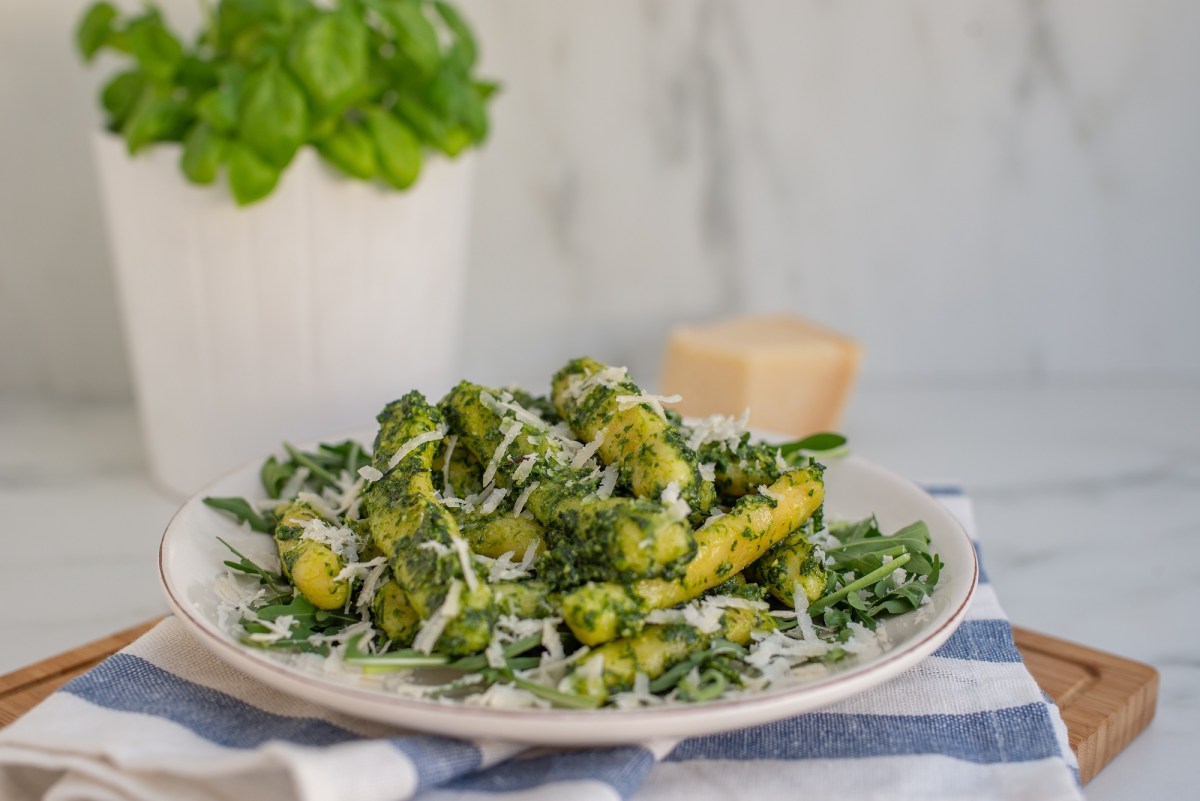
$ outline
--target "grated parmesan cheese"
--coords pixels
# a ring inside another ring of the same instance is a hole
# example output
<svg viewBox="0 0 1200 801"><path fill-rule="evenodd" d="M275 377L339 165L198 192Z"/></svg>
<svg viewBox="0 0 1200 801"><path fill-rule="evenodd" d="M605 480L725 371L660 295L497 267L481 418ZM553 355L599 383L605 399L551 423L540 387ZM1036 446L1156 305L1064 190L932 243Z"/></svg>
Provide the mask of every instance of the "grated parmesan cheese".
<svg viewBox="0 0 1200 801"><path fill-rule="evenodd" d="M458 435L452 435L447 438L446 449L443 459L442 471L443 485L443 498L454 498L455 492L450 477L451 460L458 439Z"/></svg>
<svg viewBox="0 0 1200 801"><path fill-rule="evenodd" d="M355 563L346 565L339 573L334 581L349 581L362 578L362 584L359 591L355 607L364 621L369 619L371 605L388 568L385 557L380 556L364 563Z"/></svg>
<svg viewBox="0 0 1200 801"><path fill-rule="evenodd" d="M514 469L512 478L514 483L519 484L523 484L529 477L535 465L537 458L537 454L530 454L523 457L517 467Z"/></svg>
<svg viewBox="0 0 1200 801"><path fill-rule="evenodd" d="M383 477L383 473L371 465L364 465L363 467L359 468L358 473L366 482L371 483L378 481Z"/></svg>
<svg viewBox="0 0 1200 801"><path fill-rule="evenodd" d="M698 422L691 429L688 445L692 450L697 450L706 443L713 442L723 442L730 452L736 449L747 428L750 411L748 407L738 419L729 416L713 415Z"/></svg>
<svg viewBox="0 0 1200 801"><path fill-rule="evenodd" d="M662 625L668 625L685 623L686 619L682 610L678 609L654 609L646 617L647 624Z"/></svg>
<svg viewBox="0 0 1200 801"><path fill-rule="evenodd" d="M628 370L624 367L607 367L589 375L585 376L577 374L571 376L563 393L578 402L582 402L594 389L603 386L609 388L613 388L627 380Z"/></svg>
<svg viewBox="0 0 1200 801"><path fill-rule="evenodd" d="M540 485L540 481L534 481L526 486L515 500L513 510L513 516L519 516L522 512L531 495Z"/></svg>
<svg viewBox="0 0 1200 801"><path fill-rule="evenodd" d="M441 424L432 431L419 434L413 437L402 445L391 458L388 463L388 469L395 468L403 459L418 448L427 443L439 441L447 434L448 430L446 424Z"/></svg>
<svg viewBox="0 0 1200 801"><path fill-rule="evenodd" d="M486 515L495 512L504 498L508 493L507 489L493 486L487 497L479 507L481 513Z"/></svg>
<svg viewBox="0 0 1200 801"><path fill-rule="evenodd" d="M430 550L434 552L439 558L447 555L451 553L452 549L444 544L436 540L428 540L416 546L421 549Z"/></svg>
<svg viewBox="0 0 1200 801"><path fill-rule="evenodd" d="M514 419L537 430L547 430L549 427L545 420L533 411L527 409L515 401L510 393L501 391L499 399L484 390L480 395L480 402L491 411L502 417L508 413L512 415Z"/></svg>
<svg viewBox="0 0 1200 801"><path fill-rule="evenodd" d="M517 420L505 420L500 423L499 429L504 435L487 465L482 478L482 482L485 486L492 483L503 455L519 434L523 425Z"/></svg>
<svg viewBox="0 0 1200 801"><path fill-rule="evenodd" d="M616 398L619 413L643 404L647 405L662 419L667 418L662 404L673 403L678 403L683 400L682 396L677 394L668 396L647 394L639 395L621 395Z"/></svg>
<svg viewBox="0 0 1200 801"><path fill-rule="evenodd" d="M280 490L280 499L294 499L310 475L310 470L306 467L301 466L297 469Z"/></svg>
<svg viewBox="0 0 1200 801"><path fill-rule="evenodd" d="M666 486L661 494L660 499L661 503L676 517L680 519L685 519L690 515L691 511L690 506L680 497L681 489L678 482L672 481Z"/></svg>
<svg viewBox="0 0 1200 801"><path fill-rule="evenodd" d="M257 632L251 633L247 636L252 641L266 644L275 643L288 637L298 621L294 615L280 615L273 620L264 619L255 615L255 622L267 628L268 632Z"/></svg>
<svg viewBox="0 0 1200 801"><path fill-rule="evenodd" d="M330 521L336 520L339 517L337 512L324 497L305 490L301 490L296 495L296 500L308 505L323 518Z"/></svg>
<svg viewBox="0 0 1200 801"><path fill-rule="evenodd" d="M615 488L618 478L618 472L614 464L609 464L601 473L601 480L596 492L597 497L601 499L605 499L610 498Z"/></svg>
<svg viewBox="0 0 1200 801"><path fill-rule="evenodd" d="M758 493L763 496L769 498L777 503L784 500L784 496L780 493L774 492L765 485L758 485Z"/></svg>
<svg viewBox="0 0 1200 801"><path fill-rule="evenodd" d="M357 562L359 557L359 549L361 542L358 536L350 528L333 526L324 520L318 519L309 519L301 522L300 527L302 531L301 538L305 540L314 541L326 546L346 562Z"/></svg>
<svg viewBox="0 0 1200 801"><path fill-rule="evenodd" d="M545 651L541 659L542 663L558 662L564 659L565 653L557 627L562 620L558 618L544 618L542 622L542 644Z"/></svg>
<svg viewBox="0 0 1200 801"><path fill-rule="evenodd" d="M709 462L708 463L699 464L699 473L702 479L706 481L715 481L715 463Z"/></svg>
<svg viewBox="0 0 1200 801"><path fill-rule="evenodd" d="M502 633L499 629L495 629L491 641L485 650L486 659L489 666L496 669L502 669L506 667L506 661L503 649L503 643L500 638Z"/></svg>
<svg viewBox="0 0 1200 801"><path fill-rule="evenodd" d="M463 587L463 583L457 580L452 580L444 601L440 607L428 619L424 621L413 642L413 648L419 652L427 654L431 653L438 639L441 635L447 624L457 616L461 610L460 600Z"/></svg>
<svg viewBox="0 0 1200 801"><path fill-rule="evenodd" d="M494 683L483 692L467 696L464 700L465 704L476 706L484 706L501 709L542 709L551 707L551 703L525 690L510 684L500 683Z"/></svg>
<svg viewBox="0 0 1200 801"><path fill-rule="evenodd" d="M451 544L458 557L461 570L469 591L475 591L478 587L478 579L474 571L471 561L471 552L466 541L460 537L450 533Z"/></svg>
<svg viewBox="0 0 1200 801"><path fill-rule="evenodd" d="M605 430L600 428L592 440L578 450L572 458L569 466L576 469L582 468L589 461L604 442L605 434Z"/></svg>
<svg viewBox="0 0 1200 801"><path fill-rule="evenodd" d="M534 542L527 549L520 563L512 561L516 551L507 551L495 560L479 554L473 555L476 561L488 567L488 581L492 583L521 580L527 578L531 572L538 548L538 544Z"/></svg>

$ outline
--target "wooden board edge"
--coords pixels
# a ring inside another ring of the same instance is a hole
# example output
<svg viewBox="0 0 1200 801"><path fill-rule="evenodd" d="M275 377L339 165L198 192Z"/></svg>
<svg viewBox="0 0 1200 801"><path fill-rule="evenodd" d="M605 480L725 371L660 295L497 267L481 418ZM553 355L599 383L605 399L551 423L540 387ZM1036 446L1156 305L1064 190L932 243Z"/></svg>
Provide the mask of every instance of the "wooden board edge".
<svg viewBox="0 0 1200 801"><path fill-rule="evenodd" d="M70 673L80 665L95 663L127 646L159 623L163 616L144 622L17 670L0 676L0 699L20 692L33 686L52 681L56 678Z"/></svg>
<svg viewBox="0 0 1200 801"><path fill-rule="evenodd" d="M1030 653L1046 654L1060 660L1086 666L1096 678L1087 690L1059 707L1067 729L1070 747L1076 752L1081 782L1086 783L1123 750L1153 719L1156 711L1160 673L1150 665L1043 634L1013 626L1014 644L1027 660Z"/></svg>

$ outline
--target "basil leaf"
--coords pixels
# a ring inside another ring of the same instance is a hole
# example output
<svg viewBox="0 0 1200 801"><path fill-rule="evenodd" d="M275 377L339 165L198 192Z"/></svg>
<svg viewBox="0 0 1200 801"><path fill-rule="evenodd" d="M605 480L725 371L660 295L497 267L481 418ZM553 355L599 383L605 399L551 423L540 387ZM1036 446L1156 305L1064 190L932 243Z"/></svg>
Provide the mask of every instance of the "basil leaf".
<svg viewBox="0 0 1200 801"><path fill-rule="evenodd" d="M231 55L234 60L249 68L258 67L280 57L284 49L285 33L274 24L265 27L247 29L234 38L230 51Z"/></svg>
<svg viewBox="0 0 1200 801"><path fill-rule="evenodd" d="M419 3L409 2L384 2L377 0L368 4L375 10L391 25L396 39L397 52L414 65L422 74L431 75L437 70L441 62L441 51L437 31L424 13Z"/></svg>
<svg viewBox="0 0 1200 801"><path fill-rule="evenodd" d="M255 151L247 145L236 142L230 145L228 156L228 174L231 188L238 204L244 206L263 198L273 190L279 179L280 171L259 157Z"/></svg>
<svg viewBox="0 0 1200 801"><path fill-rule="evenodd" d="M182 45L166 28L160 16L155 10L134 20L125 31L128 47L142 69L152 76L165 81L171 79L182 59L183 53Z"/></svg>
<svg viewBox="0 0 1200 801"><path fill-rule="evenodd" d="M497 86L472 74L480 52L470 27L449 0L208 0L214 7L196 38L185 41L170 30L151 0L147 12L125 16L108 0L90 0L74 31L75 44L85 61L107 48L125 57L127 66L106 83L101 94L107 129L122 135L131 154L156 141L182 142L181 169L190 182L210 183L231 161L230 186L239 204L251 203L269 193L300 147L312 143L327 161L358 180L381 176L393 187L405 189L419 179L424 145L454 156L488 136L487 102Z"/></svg>
<svg viewBox="0 0 1200 801"><path fill-rule="evenodd" d="M275 499L279 498L283 488L295 472L298 466L294 461L280 462L273 454L264 463L260 471L260 479L269 497Z"/></svg>
<svg viewBox="0 0 1200 801"><path fill-rule="evenodd" d="M478 51L476 41L467 23L455 9L443 0L435 0L434 8L455 38L450 53L450 59L465 71L470 69L476 62Z"/></svg>
<svg viewBox="0 0 1200 801"><path fill-rule="evenodd" d="M181 134L180 129L185 119L182 107L178 101L171 97L157 98L143 94L122 129L129 153L134 154L152 142L176 140Z"/></svg>
<svg viewBox="0 0 1200 801"><path fill-rule="evenodd" d="M274 3L270 0L221 0L217 8L216 21L217 47L223 49L230 48L235 38L247 29L261 26L273 20Z"/></svg>
<svg viewBox="0 0 1200 801"><path fill-rule="evenodd" d="M146 79L140 71L131 71L118 74L104 87L101 98L103 106L109 115L108 126L110 130L119 131L132 113L145 89Z"/></svg>
<svg viewBox="0 0 1200 801"><path fill-rule="evenodd" d="M112 30L112 23L117 15L115 8L108 2L98 2L88 8L76 29L76 44L85 61L90 62L98 51L107 43Z"/></svg>
<svg viewBox="0 0 1200 801"><path fill-rule="evenodd" d="M370 135L361 125L345 123L332 134L316 144L320 154L329 162L350 176L363 179L370 179L379 174L379 167L374 144Z"/></svg>
<svg viewBox="0 0 1200 801"><path fill-rule="evenodd" d="M225 158L227 141L215 132L207 122L200 122L194 126L185 139L181 160L181 168L187 178L195 184L210 184L215 180L218 171Z"/></svg>
<svg viewBox="0 0 1200 801"><path fill-rule="evenodd" d="M214 131L224 134L230 134L236 130L238 123L238 98L236 93L231 87L224 86L208 91L197 100L195 110L198 117L209 124Z"/></svg>
<svg viewBox="0 0 1200 801"><path fill-rule="evenodd" d="M197 99L218 86L219 78L216 66L210 61L190 55L185 55L180 62L174 77L175 84L189 94L189 99Z"/></svg>
<svg viewBox="0 0 1200 801"><path fill-rule="evenodd" d="M480 141L486 137L488 130L486 111L483 102L473 84L457 73L447 69L441 71L430 85L429 98L433 106L445 116L458 122L467 130L473 140Z"/></svg>
<svg viewBox="0 0 1200 801"><path fill-rule="evenodd" d="M450 128L447 132L441 144L441 149L447 156L454 157L472 143L472 136L466 128L457 125Z"/></svg>
<svg viewBox="0 0 1200 801"><path fill-rule="evenodd" d="M422 140L436 147L444 148L448 134L448 130L444 120L417 97L410 95L403 95L396 98L396 110L400 117L420 136Z"/></svg>
<svg viewBox="0 0 1200 801"><path fill-rule="evenodd" d="M272 63L250 74L246 80L241 101L239 132L241 140L251 147L268 165L278 170L286 167L307 137L307 107L303 93L294 80L277 64Z"/></svg>
<svg viewBox="0 0 1200 801"><path fill-rule="evenodd" d="M381 174L388 183L399 189L407 188L415 181L420 172L421 160L420 144L414 133L395 116L379 108L372 108L365 111L367 126L377 151Z"/></svg>
<svg viewBox="0 0 1200 801"><path fill-rule="evenodd" d="M482 100L487 101L500 90L500 86L497 82L491 81L475 81L474 84L476 91Z"/></svg>
<svg viewBox="0 0 1200 801"><path fill-rule="evenodd" d="M309 21L293 40L288 53L288 64L318 106L328 109L342 109L362 94L366 87L368 71L368 31L364 22L346 9L337 13L323 14Z"/></svg>

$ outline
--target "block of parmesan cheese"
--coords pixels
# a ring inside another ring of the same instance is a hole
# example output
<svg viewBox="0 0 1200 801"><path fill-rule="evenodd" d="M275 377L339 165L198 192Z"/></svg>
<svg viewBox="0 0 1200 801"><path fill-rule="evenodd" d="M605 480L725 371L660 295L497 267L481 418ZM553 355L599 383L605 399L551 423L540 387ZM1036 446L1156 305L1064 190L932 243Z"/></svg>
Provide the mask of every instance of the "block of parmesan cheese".
<svg viewBox="0 0 1200 801"><path fill-rule="evenodd" d="M662 393L682 395L683 401L674 407L684 415L703 416L714 414L739 415L749 407L751 427L801 436L835 428L850 393L860 357L860 347L855 341L821 326L791 315L745 317L706 325L674 328L668 343L662 379Z"/></svg>

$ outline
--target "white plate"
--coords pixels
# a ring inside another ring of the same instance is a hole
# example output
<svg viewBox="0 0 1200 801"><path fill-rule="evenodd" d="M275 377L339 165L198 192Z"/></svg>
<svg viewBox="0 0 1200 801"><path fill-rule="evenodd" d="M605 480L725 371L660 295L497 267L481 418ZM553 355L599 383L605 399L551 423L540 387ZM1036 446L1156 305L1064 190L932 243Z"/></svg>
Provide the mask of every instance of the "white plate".
<svg viewBox="0 0 1200 801"><path fill-rule="evenodd" d="M909 613L882 623L893 647L877 657L837 668L807 683L700 704L629 710L510 710L400 697L360 682L355 676L321 676L289 664L278 654L245 646L218 625L215 581L230 555L215 537L221 536L252 559L274 559L272 538L248 530L201 503L205 495L263 497L255 462L214 482L183 505L168 525L160 547L160 577L170 607L183 625L222 660L274 687L339 711L409 728L461 737L511 740L540 744L618 744L655 738L698 735L764 723L822 707L885 682L933 653L961 623L977 583L978 569L974 548L958 522L937 502L915 485L863 460L851 457L831 462L825 475L827 516L856 519L875 513L883 531L892 531L919 519L927 523L934 548L945 564L940 583L920 615Z"/></svg>

